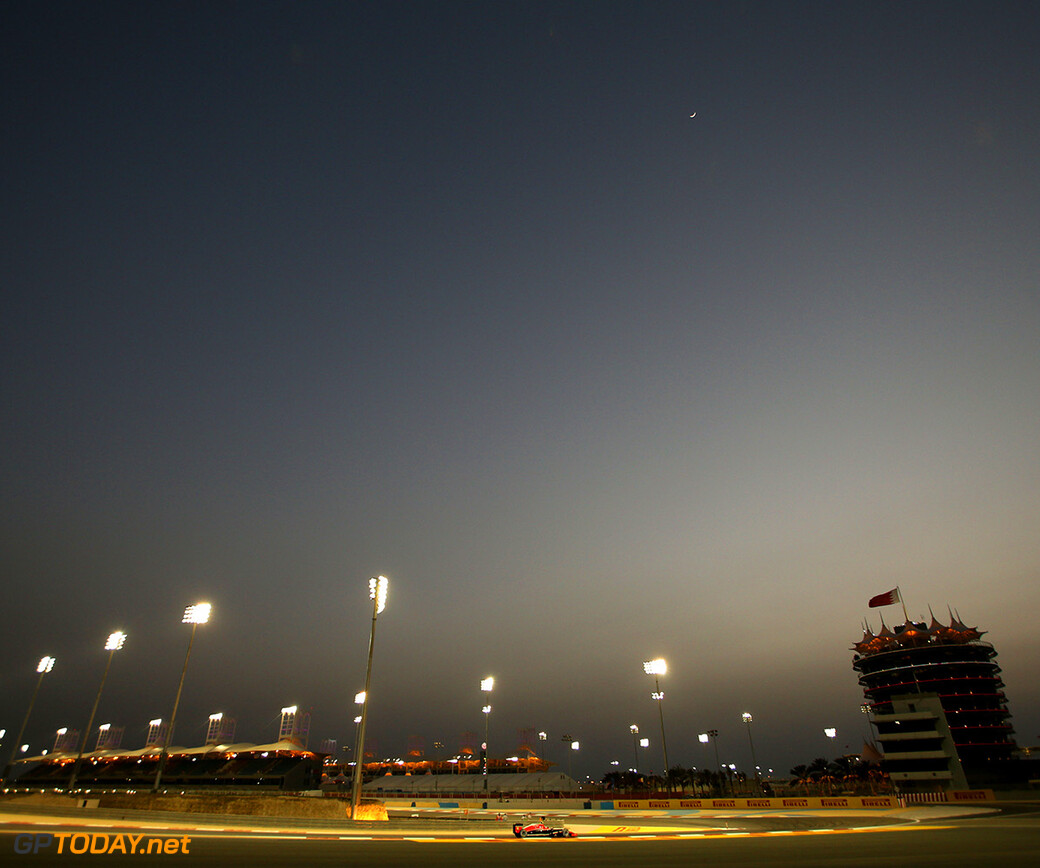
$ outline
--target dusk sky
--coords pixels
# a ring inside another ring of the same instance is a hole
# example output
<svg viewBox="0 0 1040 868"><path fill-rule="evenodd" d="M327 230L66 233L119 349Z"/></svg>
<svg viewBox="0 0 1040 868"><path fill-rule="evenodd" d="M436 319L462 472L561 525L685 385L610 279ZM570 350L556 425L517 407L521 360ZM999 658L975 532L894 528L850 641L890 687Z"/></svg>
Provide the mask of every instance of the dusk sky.
<svg viewBox="0 0 1040 868"><path fill-rule="evenodd" d="M850 648L868 624L903 622L902 608L867 609L868 598L899 585L911 616L948 618L948 605L996 646L1019 744L1040 744L1040 25L1035 4L989 2L986 3L6 2L0 9L0 351L3 628L0 634L0 722L5 763L32 694L39 657L54 654L23 740L38 754L62 725L83 730L104 669L106 635L125 629L94 722L126 726L123 747L142 748L149 718L169 717L191 629L179 622L185 605L207 599L214 615L195 638L173 743L201 745L210 712L236 717L238 741L273 742L282 705L311 710L311 742L353 739L354 694L363 687L371 617L367 578L390 577L389 604L377 623L368 734L380 756L404 756L412 736L457 748L464 732L483 733L481 678L492 674L491 754L514 754L523 727L548 732L549 759L568 769L562 734L582 742L571 769L595 777L633 762L632 723L652 740L640 766L661 771L659 722L643 660L666 657L663 709L671 764L714 765L696 733L718 728L720 760L751 767L742 711L751 711L758 763L784 775L793 764L860 750L868 731Z"/></svg>

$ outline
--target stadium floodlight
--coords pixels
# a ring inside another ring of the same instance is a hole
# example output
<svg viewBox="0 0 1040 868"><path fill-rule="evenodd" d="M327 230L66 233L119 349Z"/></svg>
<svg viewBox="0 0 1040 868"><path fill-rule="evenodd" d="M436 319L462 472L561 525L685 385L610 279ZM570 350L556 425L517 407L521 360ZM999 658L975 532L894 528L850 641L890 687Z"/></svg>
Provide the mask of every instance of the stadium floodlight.
<svg viewBox="0 0 1040 868"><path fill-rule="evenodd" d="M373 603L373 609L365 684L363 695L361 720L357 730L357 746L352 787L350 816L354 820L358 819L358 808L360 801L365 732L367 723L368 706L367 699L369 694L377 616L385 610L388 594L389 579L385 576L380 575L369 579L369 595Z"/></svg>
<svg viewBox="0 0 1040 868"><path fill-rule="evenodd" d="M494 676L489 676L481 680L480 685L480 690L487 692L491 692L494 687Z"/></svg>
<svg viewBox="0 0 1040 868"><path fill-rule="evenodd" d="M74 790L86 745L94 719L115 651L122 649L127 637L125 632L117 630L109 634L103 649L109 652L103 674L87 724L84 730L82 741L70 776L69 791Z"/></svg>
<svg viewBox="0 0 1040 868"><path fill-rule="evenodd" d="M163 772L168 756L168 750L176 719L177 712L195 635L199 625L208 623L213 608L209 602L200 602L186 607L182 619L182 623L191 624L192 628L173 708L169 722L162 739L162 744L152 791L158 793Z"/></svg>
<svg viewBox="0 0 1040 868"><path fill-rule="evenodd" d="M212 607L210 603L206 602L201 602L185 608L182 623L189 623L194 625L207 623L210 617Z"/></svg>
<svg viewBox="0 0 1040 868"><path fill-rule="evenodd" d="M363 705L365 702L367 697L365 691L362 691L355 694L354 702L359 705Z"/></svg>
<svg viewBox="0 0 1040 868"><path fill-rule="evenodd" d="M644 673L654 676L656 689L651 695L658 704L662 741L662 746L664 761L664 772L666 783L668 780L668 772L669 768L663 714L663 693L660 689L659 677L667 673L667 663L662 657L643 662Z"/></svg>
<svg viewBox="0 0 1040 868"><path fill-rule="evenodd" d="M223 713L219 712L218 713L214 713L209 716L209 721L218 721L222 720Z"/></svg>
<svg viewBox="0 0 1040 868"><path fill-rule="evenodd" d="M122 631L117 630L110 634L103 649L110 651L120 650L123 646L127 635Z"/></svg>
<svg viewBox="0 0 1040 868"><path fill-rule="evenodd" d="M40 659L35 672L39 675L22 725L17 737L8 763L0 777L0 783L6 780L9 771L16 760L19 752L19 747L39 690L43 680L44 675L52 671L57 658L51 656L45 656ZM26 753L29 746L25 745L20 752Z"/></svg>
<svg viewBox="0 0 1040 868"><path fill-rule="evenodd" d="M388 591L388 579L384 576L380 575L369 579L370 598L375 601L376 614L382 613L386 606Z"/></svg>
<svg viewBox="0 0 1040 868"><path fill-rule="evenodd" d="M281 714L286 714L293 715L297 714L298 706L293 706L285 707L281 709Z"/></svg>
<svg viewBox="0 0 1040 868"><path fill-rule="evenodd" d="M658 675L663 675L667 673L667 662L662 658L656 658L656 659L644 662L643 666L645 674Z"/></svg>

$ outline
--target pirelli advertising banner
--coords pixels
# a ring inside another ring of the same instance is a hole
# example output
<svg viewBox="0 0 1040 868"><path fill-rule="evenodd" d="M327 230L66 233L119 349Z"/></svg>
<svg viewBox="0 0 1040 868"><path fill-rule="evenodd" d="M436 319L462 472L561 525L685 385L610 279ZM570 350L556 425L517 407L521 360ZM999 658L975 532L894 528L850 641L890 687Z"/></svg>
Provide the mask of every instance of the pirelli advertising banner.
<svg viewBox="0 0 1040 868"><path fill-rule="evenodd" d="M734 798L683 798L661 799L616 799L611 802L602 802L601 807L612 807L616 809L685 810L735 810L820 809L833 808L837 809L862 808L890 809L900 807L897 796L878 796L790 797Z"/></svg>
<svg viewBox="0 0 1040 868"><path fill-rule="evenodd" d="M660 799L617 799L599 802L600 809L699 810L856 809L892 809L906 806L896 795L877 795L873 796L802 796L747 798L682 798ZM946 794L948 802L973 802L994 800L991 790L951 791Z"/></svg>

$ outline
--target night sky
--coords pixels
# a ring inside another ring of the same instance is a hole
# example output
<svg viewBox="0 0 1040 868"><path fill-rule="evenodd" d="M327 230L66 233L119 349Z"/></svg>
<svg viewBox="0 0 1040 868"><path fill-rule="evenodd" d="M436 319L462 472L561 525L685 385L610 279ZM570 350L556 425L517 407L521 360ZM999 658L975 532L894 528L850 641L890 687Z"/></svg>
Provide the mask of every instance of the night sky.
<svg viewBox="0 0 1040 868"><path fill-rule="evenodd" d="M124 747L143 747L148 719L169 716L191 629L179 623L184 606L206 599L215 607L193 646L174 743L201 745L210 712L236 717L238 741L273 742L282 705L311 710L311 747L330 737L349 744L369 640L368 577L390 576L389 603L377 626L368 733L380 756L403 756L414 736L453 752L465 732L483 733L481 678L492 674L491 754L514 754L522 727L548 731L548 758L568 768L562 734L582 742L570 759L575 777L632 765L631 723L652 740L640 766L661 771L659 722L643 660L666 657L664 714L671 764L713 765L696 733L718 728L721 760L751 766L742 712L751 711L758 763L779 773L817 756L860 751L867 730L850 647L868 624L903 622L902 608L867 609L868 598L900 585L911 616L958 614L997 647L1019 743L1040 743L1040 113L1039 21L1034 3L479 3L6 2L0 10L0 285L0 492L4 602L0 652L0 721L5 762L33 691L37 659L54 654L24 737L37 754L62 726L83 729L105 665L105 636L124 628L95 722L125 726Z"/></svg>

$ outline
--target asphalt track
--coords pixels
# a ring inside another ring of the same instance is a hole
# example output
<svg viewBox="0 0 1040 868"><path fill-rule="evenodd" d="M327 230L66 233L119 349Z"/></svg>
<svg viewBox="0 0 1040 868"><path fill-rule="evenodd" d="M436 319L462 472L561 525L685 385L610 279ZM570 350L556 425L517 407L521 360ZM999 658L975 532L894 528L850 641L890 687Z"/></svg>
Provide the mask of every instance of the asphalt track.
<svg viewBox="0 0 1040 868"><path fill-rule="evenodd" d="M264 823L208 817L164 821L29 813L0 813L0 865L67 865L83 858L92 865L129 864L282 866L369 865L389 866L530 865L567 866L756 866L811 868L856 868L898 862L910 865L985 868L989 866L1037 866L1040 862L1040 807L1024 805L991 809L936 807L866 815L724 814L577 816L565 821L580 837L563 840L516 840L509 829L512 817L455 819L407 817L356 827L333 824L293 825L284 821ZM154 852L161 845L169 852Z"/></svg>

